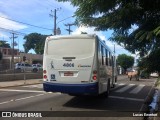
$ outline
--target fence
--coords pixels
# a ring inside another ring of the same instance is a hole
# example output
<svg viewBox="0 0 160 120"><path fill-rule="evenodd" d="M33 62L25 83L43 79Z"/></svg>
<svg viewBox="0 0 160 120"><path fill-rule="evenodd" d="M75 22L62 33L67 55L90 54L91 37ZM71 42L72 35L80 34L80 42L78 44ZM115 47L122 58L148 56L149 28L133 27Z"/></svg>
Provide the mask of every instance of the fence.
<svg viewBox="0 0 160 120"><path fill-rule="evenodd" d="M30 79L41 79L43 78L43 74L42 70L40 70L34 73L35 72L30 71L26 71L16 70L15 68L11 69L10 70L10 65L8 63L4 64L0 63L0 82L5 81L21 80Z"/></svg>

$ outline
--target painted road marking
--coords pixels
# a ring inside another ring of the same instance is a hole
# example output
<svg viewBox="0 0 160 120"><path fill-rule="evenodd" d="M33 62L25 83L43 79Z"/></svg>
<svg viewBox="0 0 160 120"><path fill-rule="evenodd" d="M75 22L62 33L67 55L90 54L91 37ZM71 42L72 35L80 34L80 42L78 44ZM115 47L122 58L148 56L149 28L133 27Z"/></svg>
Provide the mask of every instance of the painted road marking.
<svg viewBox="0 0 160 120"><path fill-rule="evenodd" d="M41 84L37 84L39 85L33 85L21 86L23 87L36 88L43 88L43 85Z"/></svg>
<svg viewBox="0 0 160 120"><path fill-rule="evenodd" d="M40 93L44 93L46 91L41 91L29 90L21 90L9 89L0 89L0 91L4 91L13 92L31 92Z"/></svg>
<svg viewBox="0 0 160 120"><path fill-rule="evenodd" d="M124 85L125 85L125 83L121 83L120 84L116 84L116 86L110 90L114 90Z"/></svg>
<svg viewBox="0 0 160 120"><path fill-rule="evenodd" d="M118 84L118 86L126 85L124 84L126 83L122 83Z"/></svg>
<svg viewBox="0 0 160 120"><path fill-rule="evenodd" d="M109 98L119 99L128 100L135 101L144 102L144 99L131 98L124 97L114 96L109 96Z"/></svg>
<svg viewBox="0 0 160 120"><path fill-rule="evenodd" d="M135 94L136 94L142 90L145 85L139 84L141 85L139 85L130 92L130 93Z"/></svg>
<svg viewBox="0 0 160 120"><path fill-rule="evenodd" d="M0 103L0 105L12 102L22 100L31 98L41 96L46 94L37 94L39 95L25 97L23 98L13 99L6 101Z"/></svg>
<svg viewBox="0 0 160 120"><path fill-rule="evenodd" d="M121 93L127 90L136 84L130 84L114 92L118 92Z"/></svg>
<svg viewBox="0 0 160 120"><path fill-rule="evenodd" d="M49 93L42 93L44 94L39 94L32 96L25 97L21 98L13 99L6 101L0 103L0 105L5 104L12 102L14 102L18 101L32 98L37 97L48 94ZM61 93L57 92L58 93L54 93L54 97L56 95L61 95Z"/></svg>

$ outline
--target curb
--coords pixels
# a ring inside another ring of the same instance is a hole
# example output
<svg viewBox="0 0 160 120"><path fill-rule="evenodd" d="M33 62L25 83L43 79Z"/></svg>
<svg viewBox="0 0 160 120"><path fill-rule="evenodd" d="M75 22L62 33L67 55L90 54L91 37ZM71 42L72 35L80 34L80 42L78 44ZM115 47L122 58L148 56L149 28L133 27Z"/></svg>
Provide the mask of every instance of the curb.
<svg viewBox="0 0 160 120"><path fill-rule="evenodd" d="M159 119L159 115L158 110L160 110L160 88L156 87L154 93L153 98L152 96L152 100L148 107L149 107L149 114L154 115L155 113L155 116L152 116L148 117L148 120L158 120Z"/></svg>
<svg viewBox="0 0 160 120"><path fill-rule="evenodd" d="M145 99L144 98L144 102L139 111L139 113L144 113L142 114L150 112L149 111L149 107L148 109L149 103L151 103L153 95L154 95L154 88L155 90L154 86L155 85L153 85L150 90ZM143 116L141 120L148 120L148 118L149 117Z"/></svg>
<svg viewBox="0 0 160 120"><path fill-rule="evenodd" d="M39 80L39 81L31 83L26 83L24 82L20 84L17 83L12 85L0 86L0 88L5 88L12 87L21 86L32 85L39 84L43 83L43 80Z"/></svg>

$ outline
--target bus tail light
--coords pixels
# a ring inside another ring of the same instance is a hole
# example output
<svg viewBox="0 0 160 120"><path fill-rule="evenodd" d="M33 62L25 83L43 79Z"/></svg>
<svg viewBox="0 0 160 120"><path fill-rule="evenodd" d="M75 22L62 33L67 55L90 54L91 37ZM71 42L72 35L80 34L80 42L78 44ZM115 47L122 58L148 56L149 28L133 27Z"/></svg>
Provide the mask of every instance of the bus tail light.
<svg viewBox="0 0 160 120"><path fill-rule="evenodd" d="M93 80L97 80L97 76L94 75L92 78Z"/></svg>
<svg viewBox="0 0 160 120"><path fill-rule="evenodd" d="M94 69L93 74L97 74L97 70L95 70Z"/></svg>
<svg viewBox="0 0 160 120"><path fill-rule="evenodd" d="M44 75L43 78L46 79L47 79L47 75Z"/></svg>
<svg viewBox="0 0 160 120"><path fill-rule="evenodd" d="M43 74L44 82L47 78L47 74L46 76L47 71L45 70L43 70L43 72L44 76Z"/></svg>
<svg viewBox="0 0 160 120"><path fill-rule="evenodd" d="M45 70L43 70L43 73L46 74L48 72Z"/></svg>
<svg viewBox="0 0 160 120"><path fill-rule="evenodd" d="M93 70L93 74L92 78L93 80L97 80L97 70Z"/></svg>

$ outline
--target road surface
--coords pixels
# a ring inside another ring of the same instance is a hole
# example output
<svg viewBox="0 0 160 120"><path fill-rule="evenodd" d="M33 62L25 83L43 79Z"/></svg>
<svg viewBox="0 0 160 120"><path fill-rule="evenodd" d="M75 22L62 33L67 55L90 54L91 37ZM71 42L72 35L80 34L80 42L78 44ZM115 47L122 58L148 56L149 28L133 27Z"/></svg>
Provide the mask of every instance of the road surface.
<svg viewBox="0 0 160 120"><path fill-rule="evenodd" d="M130 81L126 76L120 76L117 83L116 87L111 89L109 97L107 99L103 99L98 97L83 97L85 96L78 97L70 96L66 94L56 93L48 93L44 92L42 88L42 84L24 86L12 87L0 89L0 111L3 112L9 111L13 112L18 111L19 113L26 112L38 112L42 114L42 118L35 118L38 120L49 119L53 119L50 117L54 117L54 120L67 119L67 120L82 119L88 120L92 119L93 120L97 119L114 120L135 120L144 118L142 117L136 117L133 115L140 114L140 112L145 112L147 103L148 96L151 97L150 95L153 94L154 87L153 86L156 80L155 78L151 79L145 79L138 81L134 80ZM1 116L0 120L5 120L7 119ZM19 118L11 118L17 120L23 119L18 117ZM25 119L32 119L30 118L22 118Z"/></svg>

